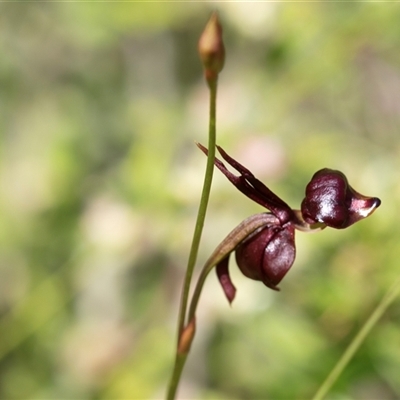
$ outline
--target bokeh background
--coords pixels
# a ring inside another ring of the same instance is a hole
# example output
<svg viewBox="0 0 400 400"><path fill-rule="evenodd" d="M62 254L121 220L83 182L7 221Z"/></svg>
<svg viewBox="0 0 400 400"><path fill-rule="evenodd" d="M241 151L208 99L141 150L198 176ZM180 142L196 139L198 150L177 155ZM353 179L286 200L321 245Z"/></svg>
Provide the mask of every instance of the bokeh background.
<svg viewBox="0 0 400 400"><path fill-rule="evenodd" d="M383 205L373 216L344 231L325 230L315 235L297 234L298 258L276 293L257 282L244 279L231 260L232 278L239 292L230 308L213 272L209 277L199 305L198 332L181 382L180 399L309 399L399 273L400 145L400 4L391 3L289 3L111 2L82 2L4 3L0 5L0 89L1 167L0 176L0 399L162 399L172 366L179 296L191 241L206 160L193 141L207 142L208 96L196 50L198 38L213 9L218 9L223 25L227 55L218 93L218 143L296 209L312 174L323 166L342 170L360 193L381 197ZM397 300L380 321L329 395L330 399L400 399L400 312ZM264 211L233 188L216 170L197 270L227 233L249 215Z"/></svg>

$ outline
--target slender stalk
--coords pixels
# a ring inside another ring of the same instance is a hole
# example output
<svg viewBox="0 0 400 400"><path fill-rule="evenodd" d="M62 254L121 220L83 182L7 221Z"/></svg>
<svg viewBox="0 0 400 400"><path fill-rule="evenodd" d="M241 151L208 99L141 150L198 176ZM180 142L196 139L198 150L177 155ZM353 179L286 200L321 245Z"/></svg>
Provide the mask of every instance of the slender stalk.
<svg viewBox="0 0 400 400"><path fill-rule="evenodd" d="M175 399L176 393L185 362L186 362L187 354L183 354L177 353L176 355L174 367L173 372L168 389L167 396L167 400L171 400Z"/></svg>
<svg viewBox="0 0 400 400"><path fill-rule="evenodd" d="M178 327L178 342L185 323L185 318L191 281L196 261L207 209L214 169L215 152L216 142L216 105L217 81L214 81L210 86L210 98L209 121L208 153L207 162L201 198L192 242L186 272L180 307Z"/></svg>
<svg viewBox="0 0 400 400"><path fill-rule="evenodd" d="M312 400L322 400L326 395L343 371L364 341L366 337L398 295L400 292L400 277L389 289L385 295L349 345L335 366L317 391Z"/></svg>
<svg viewBox="0 0 400 400"><path fill-rule="evenodd" d="M181 297L178 321L177 349L185 324L185 320L191 281L195 264L197 259L198 251L204 224L210 193L214 167L216 140L216 106L217 84L217 79L212 80L214 81L209 82L210 98L209 119L208 154L202 193L191 247ZM173 372L168 389L167 395L167 399L171 400L175 399L176 393L180 378L187 356L187 354L181 354L177 351Z"/></svg>

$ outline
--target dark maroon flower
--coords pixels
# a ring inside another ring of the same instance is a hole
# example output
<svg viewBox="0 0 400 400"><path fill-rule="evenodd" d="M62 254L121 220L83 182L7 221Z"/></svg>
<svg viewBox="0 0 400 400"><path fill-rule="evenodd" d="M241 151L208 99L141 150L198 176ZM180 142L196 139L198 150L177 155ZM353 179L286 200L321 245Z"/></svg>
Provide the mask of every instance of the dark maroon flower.
<svg viewBox="0 0 400 400"><path fill-rule="evenodd" d="M269 213L258 214L251 219L261 222L260 226L242 239L230 247L231 251L235 251L237 264L243 274L250 279L261 281L268 287L275 290L279 290L278 285L294 263L296 251L295 246L295 229L308 232L322 229L328 226L336 228L345 228L372 213L380 204L380 199L363 196L356 192L348 183L344 174L338 171L327 169L323 169L315 174L306 189L306 196L302 203L301 211L292 209L252 174L249 170L232 158L221 148L217 146L218 151L226 162L239 172L239 177L231 173L219 159L215 159L215 165L229 180L238 189L249 198L268 209ZM216 264L217 276L230 303L234 299L236 290L230 279L229 270L229 259L230 252ZM199 148L207 155L207 149L198 143ZM242 229L242 225L235 230Z"/></svg>
<svg viewBox="0 0 400 400"><path fill-rule="evenodd" d="M358 221L370 215L381 203L378 198L364 196L355 191L348 183L346 176L339 171L325 168L315 173L310 182L306 188L306 196L301 205L301 210L303 217L306 222L311 224L319 222L333 228L340 229L346 228Z"/></svg>

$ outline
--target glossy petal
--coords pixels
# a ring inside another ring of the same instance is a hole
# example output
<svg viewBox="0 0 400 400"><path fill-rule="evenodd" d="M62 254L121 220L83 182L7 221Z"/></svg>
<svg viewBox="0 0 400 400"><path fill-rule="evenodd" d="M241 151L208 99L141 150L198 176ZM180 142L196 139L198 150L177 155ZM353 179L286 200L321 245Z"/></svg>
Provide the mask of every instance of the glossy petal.
<svg viewBox="0 0 400 400"><path fill-rule="evenodd" d="M236 249L236 260L239 267L243 274L251 279L262 281L268 287L275 290L279 290L276 285L281 281L293 264L295 257L294 228L290 223L283 228L278 225L269 226L251 237Z"/></svg>
<svg viewBox="0 0 400 400"><path fill-rule="evenodd" d="M275 286L281 281L294 263L296 253L295 249L294 234L294 228L291 224L277 232L268 244L265 250L263 263L264 283L268 286L267 282Z"/></svg>
<svg viewBox="0 0 400 400"><path fill-rule="evenodd" d="M368 216L380 205L380 199L373 197L367 197L362 195L357 192L349 185L346 177L342 172L325 168L315 173L310 182L306 188L306 196L301 205L301 209L304 220L309 224L322 223L330 227L338 229L343 229Z"/></svg>

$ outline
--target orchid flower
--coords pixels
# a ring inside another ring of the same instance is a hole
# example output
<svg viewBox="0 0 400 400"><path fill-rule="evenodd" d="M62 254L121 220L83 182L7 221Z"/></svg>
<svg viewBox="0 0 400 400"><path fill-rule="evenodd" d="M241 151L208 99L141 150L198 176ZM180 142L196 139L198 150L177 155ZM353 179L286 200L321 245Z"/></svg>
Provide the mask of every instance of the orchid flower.
<svg viewBox="0 0 400 400"><path fill-rule="evenodd" d="M294 210L260 181L246 168L227 154L220 146L216 147L224 160L240 174L238 176L229 171L221 160L215 158L215 165L228 179L236 188L249 198L270 211L253 216L252 222L260 220L259 226L249 233L240 237L240 241L235 242L229 247L229 251L216 263L216 272L225 294L229 302L233 301L236 291L229 274L229 259L231 252L235 252L237 265L243 274L248 278L262 282L268 287L274 290L279 290L278 285L292 266L296 257L295 238L295 229L307 232L322 230L326 227L343 229L370 215L381 203L378 198L364 196L355 191L348 183L346 176L340 171L324 168L315 173L306 188L305 197L301 205L301 210ZM197 144L200 149L207 155L208 151L203 145ZM246 220L239 226L245 228ZM228 241L233 241L228 237Z"/></svg>

